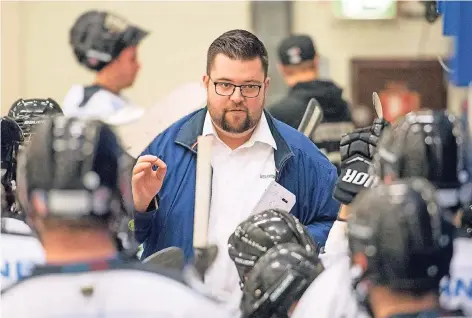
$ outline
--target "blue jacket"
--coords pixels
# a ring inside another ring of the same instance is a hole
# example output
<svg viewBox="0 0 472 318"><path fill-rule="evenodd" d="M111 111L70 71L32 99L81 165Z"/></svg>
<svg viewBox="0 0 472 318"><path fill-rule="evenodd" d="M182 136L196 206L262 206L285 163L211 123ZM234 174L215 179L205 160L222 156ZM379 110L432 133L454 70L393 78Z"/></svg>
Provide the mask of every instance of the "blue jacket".
<svg viewBox="0 0 472 318"><path fill-rule="evenodd" d="M141 155L150 154L160 157L167 165L167 173L162 187L157 198L159 203L158 210L142 213L136 212L134 224L136 237L139 242L144 244L143 259L157 251L170 246L176 246L183 249L186 261L193 257L193 226L195 193L197 138L202 132L207 109L203 108L188 115L176 122L154 139ZM331 227L336 218L340 205L332 196L333 191L337 177L336 169L310 140L293 128L275 119L265 111L268 123L277 146L274 156L276 169L276 181L290 191L296 195L296 203L291 212L295 216L306 226L313 239L320 245L324 245Z"/></svg>

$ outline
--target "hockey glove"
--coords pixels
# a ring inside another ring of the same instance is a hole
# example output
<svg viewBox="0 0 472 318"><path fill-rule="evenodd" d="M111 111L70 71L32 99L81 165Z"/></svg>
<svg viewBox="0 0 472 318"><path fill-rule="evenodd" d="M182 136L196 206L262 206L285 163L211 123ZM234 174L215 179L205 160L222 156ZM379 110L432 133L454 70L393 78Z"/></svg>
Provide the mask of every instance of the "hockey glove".
<svg viewBox="0 0 472 318"><path fill-rule="evenodd" d="M379 139L384 128L390 124L383 119L376 119L372 126L354 130L353 132L343 136L340 142L341 166L341 172L334 191L334 198L347 205L351 203L357 194L362 190L370 187L374 185L376 181L376 176L369 174L369 168Z"/></svg>

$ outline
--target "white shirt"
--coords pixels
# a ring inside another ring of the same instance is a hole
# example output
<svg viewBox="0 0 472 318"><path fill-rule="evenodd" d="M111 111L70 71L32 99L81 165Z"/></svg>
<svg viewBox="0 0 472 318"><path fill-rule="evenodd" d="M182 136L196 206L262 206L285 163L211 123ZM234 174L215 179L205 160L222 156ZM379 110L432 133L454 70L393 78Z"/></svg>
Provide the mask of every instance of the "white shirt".
<svg viewBox="0 0 472 318"><path fill-rule="evenodd" d="M459 237L454 240L454 254L450 266L450 278L444 277L441 282L440 295L440 303L443 308L450 310L462 309L463 313L468 317L472 316L472 238Z"/></svg>
<svg viewBox="0 0 472 318"><path fill-rule="evenodd" d="M45 254L42 246L40 242L36 237L32 236L31 229L23 222L19 220L11 218L2 218L3 226L0 245L1 245L1 256L2 262L1 275L2 273L0 284L2 290L10 286L17 281L30 275L33 267L37 264L43 264L45 261Z"/></svg>
<svg viewBox="0 0 472 318"><path fill-rule="evenodd" d="M313 317L326 318L355 318L368 317L364 310L358 305L356 297L352 287L352 281L350 269L351 262L349 256L344 256L328 268L317 277L305 292L292 313L291 318L309 318Z"/></svg>
<svg viewBox="0 0 472 318"><path fill-rule="evenodd" d="M80 104L84 101L84 92L85 87L81 85L74 85L67 93L62 105L62 109L64 116L71 117L92 118L99 119L111 125L122 125L139 119L144 113L144 109L137 107L122 97L104 89L100 89L83 105Z"/></svg>
<svg viewBox="0 0 472 318"><path fill-rule="evenodd" d="M228 254L227 243L230 236L239 224L248 218L268 186L275 178L276 171L274 157L274 151L276 144L271 132L264 113L249 140L237 149L233 150L224 144L218 137L208 112L207 112L202 135L214 135L211 161L213 170L208 239L210 244L216 244L219 250L215 261L208 271L205 277L205 283L217 298L226 301L239 297L241 293L239 286L239 277L235 266Z"/></svg>
<svg viewBox="0 0 472 318"><path fill-rule="evenodd" d="M32 277L16 285L2 295L1 304L2 318L43 318L52 317L123 318L128 317L151 318L159 317L174 318L230 317L229 313L223 306L191 289L182 283L165 276L151 272L131 269L115 269L102 271L46 274Z"/></svg>

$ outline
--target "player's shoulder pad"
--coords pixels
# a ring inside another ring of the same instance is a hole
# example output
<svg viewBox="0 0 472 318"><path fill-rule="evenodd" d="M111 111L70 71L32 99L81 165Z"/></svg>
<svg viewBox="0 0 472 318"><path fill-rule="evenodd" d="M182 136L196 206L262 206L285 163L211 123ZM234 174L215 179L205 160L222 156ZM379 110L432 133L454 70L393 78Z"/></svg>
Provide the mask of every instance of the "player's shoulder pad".
<svg viewBox="0 0 472 318"><path fill-rule="evenodd" d="M149 264L144 264L137 261L131 261L129 262L112 262L108 263L108 267L102 270L108 272L112 271L129 270L151 273L169 278L184 285L187 285L182 275L178 271L165 268L158 268ZM63 271L61 266L39 266L35 267L31 275L20 280L1 291L1 295L25 283L35 279L42 278L49 275L67 275L73 273L69 271Z"/></svg>

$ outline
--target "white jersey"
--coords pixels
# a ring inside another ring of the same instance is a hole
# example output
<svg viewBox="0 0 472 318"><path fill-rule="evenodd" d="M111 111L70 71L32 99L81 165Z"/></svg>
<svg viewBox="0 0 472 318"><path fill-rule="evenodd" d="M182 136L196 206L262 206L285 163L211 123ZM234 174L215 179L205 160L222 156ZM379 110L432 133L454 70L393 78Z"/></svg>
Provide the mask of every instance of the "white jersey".
<svg viewBox="0 0 472 318"><path fill-rule="evenodd" d="M173 123L183 117L205 106L206 102L206 91L202 84L197 82L190 82L182 85L173 90L167 97L147 109L145 114L140 119L127 124L117 126L116 132L120 138L122 145L132 157L138 157L143 151L156 137Z"/></svg>
<svg viewBox="0 0 472 318"><path fill-rule="evenodd" d="M349 255L349 250L346 232L347 223L342 221L335 221L329 233L323 252L319 256L325 268L325 269L313 282L305 292L295 308L291 318L307 318L315 316L322 318L330 318L369 317L359 306L352 288L351 261Z"/></svg>
<svg viewBox="0 0 472 318"><path fill-rule="evenodd" d="M139 119L144 113L144 109L135 106L123 97L98 86L93 86L85 87L81 85L74 85L69 91L66 96L63 103L62 108L64 116L70 117L93 118L99 119L111 125L119 125L128 123Z"/></svg>
<svg viewBox="0 0 472 318"><path fill-rule="evenodd" d="M341 221L335 221L328 235L327 240L322 253L320 253L319 257L324 267L327 268L336 263L341 259L349 255L349 249L347 235L346 237L347 222Z"/></svg>
<svg viewBox="0 0 472 318"><path fill-rule="evenodd" d="M369 317L359 306L354 292L352 288L352 278L350 270L351 262L349 256L345 256L339 259L317 277L305 292L292 313L291 318L308 318L312 317L327 318L354 318Z"/></svg>
<svg viewBox="0 0 472 318"><path fill-rule="evenodd" d="M459 237L454 240L454 253L450 267L450 278L445 278L441 281L440 296L440 303L443 308L449 310L457 310L461 309L464 314L469 317L472 316L472 238Z"/></svg>
<svg viewBox="0 0 472 318"><path fill-rule="evenodd" d="M38 239L33 236L30 227L20 220L9 218L2 218L1 248L1 254L2 264L0 285L2 290L10 286L17 281L30 275L33 267L37 264L43 264L45 261L45 254L42 246Z"/></svg>
<svg viewBox="0 0 472 318"><path fill-rule="evenodd" d="M36 274L12 287L2 294L2 318L30 318L63 317L104 318L111 317L116 318L127 317L154 318L159 317L172 318L231 317L226 309L221 305L190 288L182 282L166 275L127 266L95 271L81 270L81 264L66 267L58 273L56 269L51 272L45 267L42 273L40 268Z"/></svg>

